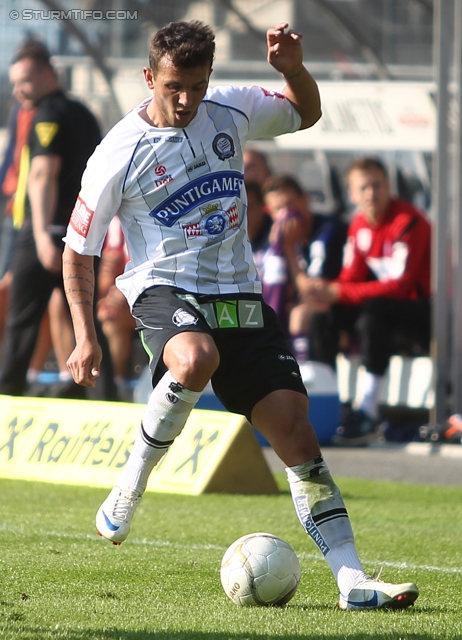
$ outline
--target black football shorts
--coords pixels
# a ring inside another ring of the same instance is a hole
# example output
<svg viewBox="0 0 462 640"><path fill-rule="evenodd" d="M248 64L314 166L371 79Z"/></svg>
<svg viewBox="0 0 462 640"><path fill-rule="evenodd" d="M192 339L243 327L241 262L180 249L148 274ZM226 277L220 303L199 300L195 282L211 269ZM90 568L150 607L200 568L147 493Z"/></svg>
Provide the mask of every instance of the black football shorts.
<svg viewBox="0 0 462 640"><path fill-rule="evenodd" d="M228 411L245 415L249 421L252 410L257 402L273 391L284 389L294 390L307 395L297 362L287 345L275 313L258 294L246 294L211 296L189 293L182 290L166 286L154 286L144 291L134 305L132 310L143 345L149 356L154 386L166 371L162 358L164 346L174 335L186 331L195 331L207 333L213 337L220 356L220 364L211 381L215 394Z"/></svg>

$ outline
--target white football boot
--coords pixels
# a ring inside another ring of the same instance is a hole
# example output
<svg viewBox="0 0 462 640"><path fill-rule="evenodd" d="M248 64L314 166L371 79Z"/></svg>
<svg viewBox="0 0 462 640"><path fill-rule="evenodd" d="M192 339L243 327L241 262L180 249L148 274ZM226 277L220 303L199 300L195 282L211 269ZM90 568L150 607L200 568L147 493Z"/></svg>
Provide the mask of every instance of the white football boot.
<svg viewBox="0 0 462 640"><path fill-rule="evenodd" d="M340 595L339 608L345 610L386 609L404 609L414 604L419 594L419 588L413 583L394 584L371 578L367 578L350 591L347 596Z"/></svg>
<svg viewBox="0 0 462 640"><path fill-rule="evenodd" d="M130 529L130 523L136 509L143 495L136 491L114 487L99 509L96 516L96 525L99 535L108 539L115 545L120 545L128 536Z"/></svg>

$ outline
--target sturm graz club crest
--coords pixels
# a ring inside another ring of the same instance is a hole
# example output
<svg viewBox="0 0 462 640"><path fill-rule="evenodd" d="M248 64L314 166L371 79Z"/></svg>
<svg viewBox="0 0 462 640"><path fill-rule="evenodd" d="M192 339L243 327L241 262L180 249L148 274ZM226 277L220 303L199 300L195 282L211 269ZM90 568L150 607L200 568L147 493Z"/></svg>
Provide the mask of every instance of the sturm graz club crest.
<svg viewBox="0 0 462 640"><path fill-rule="evenodd" d="M213 150L219 159L223 161L234 156L235 152L234 142L232 138L229 134L224 133L220 133L215 136L212 145Z"/></svg>
<svg viewBox="0 0 462 640"><path fill-rule="evenodd" d="M197 324L198 318L188 311L179 307L174 313L172 317L172 320L175 325L179 327L184 326Z"/></svg>

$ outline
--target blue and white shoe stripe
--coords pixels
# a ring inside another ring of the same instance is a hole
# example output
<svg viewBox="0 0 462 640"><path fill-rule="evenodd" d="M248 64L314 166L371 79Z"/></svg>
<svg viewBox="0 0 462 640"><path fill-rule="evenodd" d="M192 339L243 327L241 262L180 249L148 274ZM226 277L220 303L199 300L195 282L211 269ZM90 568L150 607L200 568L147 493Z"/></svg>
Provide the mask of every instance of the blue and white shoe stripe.
<svg viewBox="0 0 462 640"><path fill-rule="evenodd" d="M104 511L103 509L102 512L106 524L109 530L113 531L114 532L116 531L121 527L114 524L113 524Z"/></svg>

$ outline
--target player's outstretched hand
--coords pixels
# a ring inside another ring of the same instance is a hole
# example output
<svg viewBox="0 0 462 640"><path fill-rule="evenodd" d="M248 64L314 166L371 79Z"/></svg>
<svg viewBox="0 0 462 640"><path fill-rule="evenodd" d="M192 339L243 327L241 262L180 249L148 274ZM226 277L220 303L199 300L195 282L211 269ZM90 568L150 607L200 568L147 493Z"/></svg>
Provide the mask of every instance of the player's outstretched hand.
<svg viewBox="0 0 462 640"><path fill-rule="evenodd" d="M296 75L301 68L303 63L303 51L301 43L302 34L289 29L288 23L283 22L268 30L267 33L267 41L268 51L267 60L277 71L288 77Z"/></svg>

